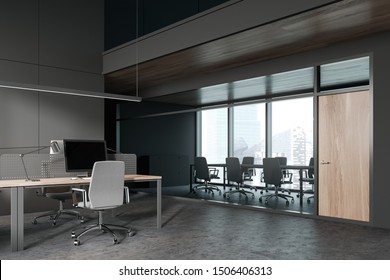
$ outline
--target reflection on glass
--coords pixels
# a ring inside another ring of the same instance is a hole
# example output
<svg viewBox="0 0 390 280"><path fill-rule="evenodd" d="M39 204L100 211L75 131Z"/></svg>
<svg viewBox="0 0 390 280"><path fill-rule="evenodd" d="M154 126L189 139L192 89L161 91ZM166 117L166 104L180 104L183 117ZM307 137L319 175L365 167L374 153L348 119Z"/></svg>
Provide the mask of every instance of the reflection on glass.
<svg viewBox="0 0 390 280"><path fill-rule="evenodd" d="M262 76L264 77L260 77L249 79L237 81L232 83L232 91L235 99L240 99L251 98L259 96L264 96L266 93L266 77Z"/></svg>
<svg viewBox="0 0 390 280"><path fill-rule="evenodd" d="M229 84L225 83L223 84L222 84L201 88L199 91L200 100L202 104L209 104L216 103L227 100L229 92Z"/></svg>
<svg viewBox="0 0 390 280"><path fill-rule="evenodd" d="M271 93L275 94L276 93L290 92L303 91L312 91L314 84L314 67L309 67L311 68L306 68L292 71L275 74L269 76L271 83Z"/></svg>
<svg viewBox="0 0 390 280"><path fill-rule="evenodd" d="M320 69L321 73L321 88L325 89L330 88L335 88L346 87L356 85L365 85L369 84L369 56L360 58L349 60L328 64L322 65Z"/></svg>

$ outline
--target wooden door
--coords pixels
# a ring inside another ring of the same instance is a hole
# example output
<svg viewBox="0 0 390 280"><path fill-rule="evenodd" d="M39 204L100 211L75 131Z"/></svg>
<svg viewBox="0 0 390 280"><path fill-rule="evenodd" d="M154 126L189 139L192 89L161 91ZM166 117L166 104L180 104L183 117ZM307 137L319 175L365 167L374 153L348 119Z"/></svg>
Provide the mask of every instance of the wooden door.
<svg viewBox="0 0 390 280"><path fill-rule="evenodd" d="M319 97L318 112L318 203L319 215L324 216L363 221L369 221L369 154L370 112L369 91L347 93L323 96Z"/></svg>

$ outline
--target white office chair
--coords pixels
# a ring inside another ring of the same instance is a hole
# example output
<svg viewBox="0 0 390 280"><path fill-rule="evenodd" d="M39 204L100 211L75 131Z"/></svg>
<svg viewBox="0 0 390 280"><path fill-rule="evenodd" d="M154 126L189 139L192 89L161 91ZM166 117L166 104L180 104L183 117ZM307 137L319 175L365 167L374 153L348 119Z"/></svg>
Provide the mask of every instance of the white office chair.
<svg viewBox="0 0 390 280"><path fill-rule="evenodd" d="M91 226L87 228L79 234L77 236L73 230L72 234L72 238L74 238L74 245L80 245L80 237L91 231L96 229L98 230L110 232L112 235L114 244L119 244L117 236L110 228L126 230L129 236L133 236L135 234L130 228L117 225L103 224L103 211L106 210L117 208L123 205L124 201L124 190L125 192L125 203L129 203L129 189L124 186L124 162L120 161L99 161L94 164L88 194L86 190L76 188L72 189L77 192L81 192L83 201L77 203L76 206L82 208L98 211L99 215L97 224Z"/></svg>

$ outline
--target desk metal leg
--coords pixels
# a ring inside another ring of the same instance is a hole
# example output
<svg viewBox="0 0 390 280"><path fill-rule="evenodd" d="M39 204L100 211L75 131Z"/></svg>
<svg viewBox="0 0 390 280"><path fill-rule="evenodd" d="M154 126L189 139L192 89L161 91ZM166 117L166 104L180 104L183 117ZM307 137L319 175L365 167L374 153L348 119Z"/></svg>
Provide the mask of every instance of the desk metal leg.
<svg viewBox="0 0 390 280"><path fill-rule="evenodd" d="M162 191L161 180L157 180L156 182L157 186L157 228L161 228L162 226Z"/></svg>
<svg viewBox="0 0 390 280"><path fill-rule="evenodd" d="M14 251L20 251L24 249L24 187L11 188L11 249L14 253Z"/></svg>

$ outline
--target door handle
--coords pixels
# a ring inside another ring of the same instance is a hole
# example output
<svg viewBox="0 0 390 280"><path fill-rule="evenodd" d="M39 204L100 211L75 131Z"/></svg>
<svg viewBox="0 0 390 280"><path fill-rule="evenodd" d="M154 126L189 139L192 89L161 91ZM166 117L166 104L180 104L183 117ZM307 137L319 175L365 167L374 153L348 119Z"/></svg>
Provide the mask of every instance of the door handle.
<svg viewBox="0 0 390 280"><path fill-rule="evenodd" d="M327 165L331 163L329 161L327 162L323 161L319 164L323 165Z"/></svg>

